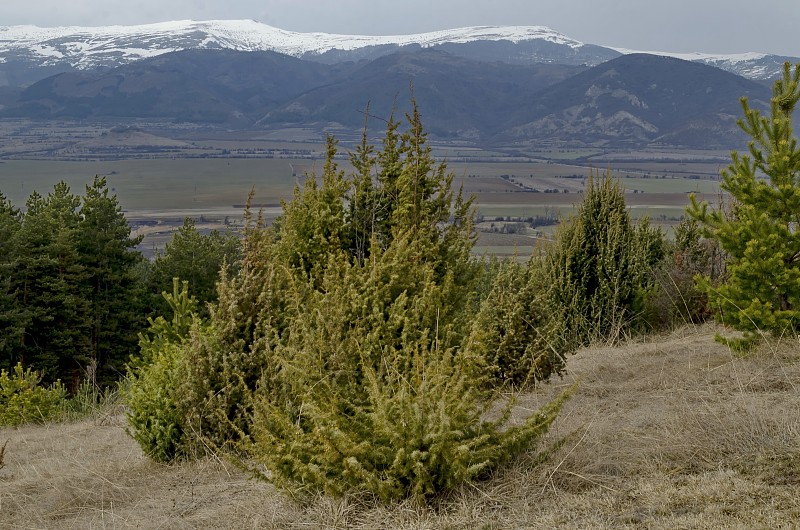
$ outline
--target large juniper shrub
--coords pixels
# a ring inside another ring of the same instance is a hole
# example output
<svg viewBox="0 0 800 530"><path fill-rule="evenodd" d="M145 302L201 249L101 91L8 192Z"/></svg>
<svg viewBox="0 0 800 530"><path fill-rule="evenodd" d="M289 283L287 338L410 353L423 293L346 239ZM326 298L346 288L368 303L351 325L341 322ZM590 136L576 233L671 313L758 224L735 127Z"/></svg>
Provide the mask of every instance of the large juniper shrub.
<svg viewBox="0 0 800 530"><path fill-rule="evenodd" d="M607 172L598 178L590 176L584 197L577 214L559 227L554 244L547 249L542 261L549 288L549 310L565 323L567 335L579 346L594 341L613 342L645 322L645 302L654 285L654 272L663 255L663 237L660 230L651 228L646 219L634 224L626 207L622 188Z"/></svg>
<svg viewBox="0 0 800 530"><path fill-rule="evenodd" d="M416 108L408 117L408 130L400 133L398 123L390 121L381 151L374 154L365 137L352 159L357 173L349 179L336 165L336 142L329 138L322 178L310 174L271 229L249 221L242 244L242 261L234 275L223 270L207 325L195 324L179 346L174 401L183 435L193 444L244 451L255 472L287 488L325 491L329 493L366 492L384 500L412 497L424 499L465 480L477 478L529 446L546 431L566 398L566 393L516 427L505 424L512 404L493 416L497 385L531 383L560 370L558 328L539 307L541 296L523 269L509 267L485 277L488 268L470 255L475 241L472 201L452 188L453 175L433 159ZM510 342L490 336L494 332L520 335ZM519 300L504 302L504 293L514 290ZM480 295L486 292L493 301L485 304Z"/></svg>

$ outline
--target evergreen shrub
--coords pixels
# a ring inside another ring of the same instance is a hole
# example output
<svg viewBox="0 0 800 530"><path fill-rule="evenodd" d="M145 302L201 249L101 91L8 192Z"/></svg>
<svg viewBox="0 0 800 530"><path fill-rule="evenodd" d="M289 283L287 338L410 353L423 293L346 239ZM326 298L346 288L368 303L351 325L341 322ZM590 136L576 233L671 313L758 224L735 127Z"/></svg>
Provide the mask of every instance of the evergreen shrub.
<svg viewBox="0 0 800 530"><path fill-rule="evenodd" d="M647 219L634 224L626 207L622 188L608 172L597 178L590 174L583 199L576 214L558 228L554 244L547 248L544 256L534 256L532 260L541 260L549 295L548 306L555 318L565 323L566 333L575 346L588 344L594 341L615 342L627 333L636 331L646 323L645 313L647 297L652 293L655 270L662 258L664 250L664 239L660 229L651 228Z"/></svg>
<svg viewBox="0 0 800 530"><path fill-rule="evenodd" d="M508 423L513 403L507 400L497 413L498 386L530 384L560 370L561 329L538 307L543 298L524 270L509 266L495 273L470 255L475 239L473 202L452 188L453 174L433 159L416 107L407 117L409 129L402 133L397 122L390 120L381 150L375 152L365 136L351 159L356 172L348 177L336 164L336 142L329 137L322 176L309 175L272 227L267 228L247 210L241 260L233 273L223 269L206 325L195 323L179 343L172 340L143 355L143 366L134 371L131 420L147 453L167 460L189 447L200 445L239 452L257 475L292 490L365 493L385 501L407 498L427 499L466 480L477 479L532 445L549 427L571 391L567 391L517 426ZM505 341L478 331L477 325L520 337ZM486 293L499 307L491 308L480 298ZM158 340L141 341L145 350ZM521 290L505 302L507 293Z"/></svg>
<svg viewBox="0 0 800 530"><path fill-rule="evenodd" d="M22 364L18 363L10 374L7 370L0 370L0 425L8 425L15 426L27 423L42 423L56 418L61 414L66 396L66 390L59 380L46 387L40 385L41 376L29 368L23 368Z"/></svg>
<svg viewBox="0 0 800 530"><path fill-rule="evenodd" d="M128 407L127 418L129 434L139 443L145 454L157 461L168 462L185 455L187 451L187 442L185 432L185 420L176 404L180 381L183 375L181 369L184 365L184 344L194 323L194 313L198 304L188 293L188 282L184 282L179 289L177 277L173 284L173 293L163 293L164 299L174 314L170 322L160 316L150 320L150 328L146 334L140 334L139 340L141 356L131 359L126 379L121 386L123 398Z"/></svg>

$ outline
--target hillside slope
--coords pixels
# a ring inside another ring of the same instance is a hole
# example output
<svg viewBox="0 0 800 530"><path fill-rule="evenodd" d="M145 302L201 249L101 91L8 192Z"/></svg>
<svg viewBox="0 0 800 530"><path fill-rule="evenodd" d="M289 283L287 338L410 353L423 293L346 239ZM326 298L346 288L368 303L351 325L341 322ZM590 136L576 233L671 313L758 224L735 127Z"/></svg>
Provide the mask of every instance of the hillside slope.
<svg viewBox="0 0 800 530"><path fill-rule="evenodd" d="M430 131L436 137L504 147L517 144L551 142L573 145L628 147L654 144L696 148L737 148L745 142L736 120L741 114L739 98L747 95L755 109L767 106L770 91L763 85L710 66L662 56L635 54L623 56L590 68L552 64L520 66L475 61L435 49L418 49L386 55L368 62L328 65L270 52L239 52L227 50L189 50L162 55L102 72L65 73L39 81L8 100L0 111L0 117L46 120L114 120L125 123L135 118L238 129L310 128L321 134L342 129L359 133L364 122L363 111L369 101L372 114L385 121L394 109L397 118L410 109L410 83Z"/></svg>
<svg viewBox="0 0 800 530"><path fill-rule="evenodd" d="M747 96L755 108L767 108L770 94L768 89L761 84L713 67L674 58L644 54L631 54L604 63L531 95L531 100L508 125L507 131L502 137L508 140L521 138L574 140L582 140L588 143L611 142L656 142L675 145L733 146L745 144L744 138L735 121L741 114L740 97Z"/></svg>
<svg viewBox="0 0 800 530"><path fill-rule="evenodd" d="M800 365L796 342L766 345L748 358L740 358L713 341L714 328L708 325L617 347L584 349L569 360L569 375L519 399L517 414L524 415L575 378L581 380L580 389L560 417L546 444L566 438L563 446L537 467L533 455L482 483L462 488L441 500L437 511L405 504L381 509L350 499L317 498L298 504L265 483L254 482L225 462L214 458L168 466L148 462L125 432L120 409L76 424L0 429L0 446L6 439L5 466L0 469L0 527L86 528L90 527L249 528L655 528L788 528L800 520Z"/></svg>

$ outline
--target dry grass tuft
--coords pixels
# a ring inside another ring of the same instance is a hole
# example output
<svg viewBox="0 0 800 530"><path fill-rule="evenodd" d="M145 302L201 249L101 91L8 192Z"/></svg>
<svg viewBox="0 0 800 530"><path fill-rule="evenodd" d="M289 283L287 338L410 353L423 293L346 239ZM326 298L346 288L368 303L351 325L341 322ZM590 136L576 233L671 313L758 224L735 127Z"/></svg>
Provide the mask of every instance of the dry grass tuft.
<svg viewBox="0 0 800 530"><path fill-rule="evenodd" d="M541 447L553 447L543 464L534 452L480 483L463 486L427 506L406 503L380 507L360 497L290 499L267 484L247 479L236 467L215 458L167 466L150 463L125 432L121 414L112 419L0 430L0 439L9 438L4 467L0 469L0 528L180 528L366 529L653 528L792 528L800 516L800 346L793 340L771 341L744 358L713 341L714 327L686 328L671 334L614 347L588 348L569 360L567 377L518 398L519 419L578 378L582 384Z"/></svg>

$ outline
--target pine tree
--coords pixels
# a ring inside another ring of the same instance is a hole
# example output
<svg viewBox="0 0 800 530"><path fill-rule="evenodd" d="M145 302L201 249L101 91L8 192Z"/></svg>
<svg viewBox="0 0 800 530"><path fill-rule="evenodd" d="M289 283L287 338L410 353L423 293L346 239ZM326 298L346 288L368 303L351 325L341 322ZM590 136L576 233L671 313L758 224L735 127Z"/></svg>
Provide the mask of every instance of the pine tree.
<svg viewBox="0 0 800 530"><path fill-rule="evenodd" d="M105 177L96 176L91 186L87 185L80 212L82 217L79 227L77 246L87 277L90 326L90 357L97 370L99 384L111 383L124 373L124 363L135 350L138 342L137 333L145 326L145 312L142 306L143 286L135 268L143 258L134 248L141 241L141 237L131 238L131 231L115 195L109 195Z"/></svg>
<svg viewBox="0 0 800 530"><path fill-rule="evenodd" d="M13 274L13 266L16 259L16 234L22 226L22 216L18 208L14 207L10 201L0 192L0 329L4 330L0 338L0 369L11 370L19 360L17 348L21 342L21 335L23 331L22 317L14 289Z"/></svg>
<svg viewBox="0 0 800 530"><path fill-rule="evenodd" d="M701 288L708 293L711 305L720 321L743 332L743 338L731 341L732 345L747 347L762 333L797 334L800 318L800 177L800 150L793 134L792 117L800 95L800 63L792 72L790 64L786 62L782 78L774 83L769 116L762 116L759 110L751 108L746 98L741 99L744 117L737 122L749 136L749 156L733 152L731 165L723 171L721 188L730 194L732 201L730 209L710 209L707 202L699 203L693 195L687 212L702 224L707 236L717 239L727 255L727 279L717 287L707 279L701 281Z"/></svg>
<svg viewBox="0 0 800 530"><path fill-rule="evenodd" d="M87 361L88 344L85 340L87 327L84 283L85 275L76 248L77 229L80 219L78 212L80 201L64 182L59 182L45 199L35 191L26 202L27 209L14 239L15 256L11 264L10 288L15 298L16 319L21 333L14 352L18 360L39 370L48 382L61 378L76 384Z"/></svg>
<svg viewBox="0 0 800 530"><path fill-rule="evenodd" d="M207 303L215 301L217 297L216 286L221 268L225 265L231 267L239 258L240 247L238 237L231 233L223 234L216 230L204 235L196 227L196 223L193 219L186 217L183 224L166 245L163 251L157 253L152 265L149 283L151 293L155 299L153 305L157 315L166 314L169 309L162 294L171 290L174 277L188 282L189 292L199 301L199 316L204 318L208 316Z"/></svg>

